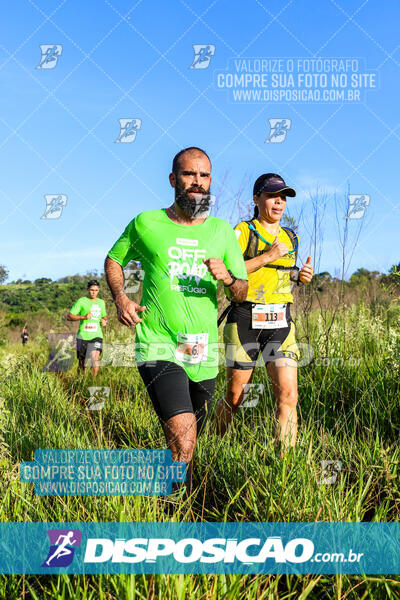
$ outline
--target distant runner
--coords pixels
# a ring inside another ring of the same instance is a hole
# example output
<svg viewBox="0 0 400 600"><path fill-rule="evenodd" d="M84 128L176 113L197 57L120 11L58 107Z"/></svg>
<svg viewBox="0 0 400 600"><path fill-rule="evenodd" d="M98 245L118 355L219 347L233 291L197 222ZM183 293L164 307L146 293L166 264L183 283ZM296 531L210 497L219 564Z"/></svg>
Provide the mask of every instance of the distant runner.
<svg viewBox="0 0 400 600"><path fill-rule="evenodd" d="M99 284L97 280L92 280L87 283L88 296L80 297L73 306L67 316L67 321L80 321L77 337L77 355L79 363L79 368L84 371L87 359L91 359L93 377L97 375L99 368L99 358L102 351L103 338L102 327L106 326L107 322L107 314L104 300L98 298L99 290Z"/></svg>
<svg viewBox="0 0 400 600"><path fill-rule="evenodd" d="M218 366L217 341L217 282L222 281L234 299L241 302L247 295L247 275L241 251L232 227L226 222L208 214L210 204L211 164L208 155L200 148L192 147L181 151L175 156L169 180L175 191L175 202L167 208L142 212L133 219L108 254L105 265L107 280L116 303L118 319L126 326L136 325L136 359L140 373L162 426L174 460L190 463L198 436L206 420L213 397ZM131 260L140 260L144 271L142 306L129 299L124 291L123 267Z"/></svg>
<svg viewBox="0 0 400 600"><path fill-rule="evenodd" d="M244 398L244 386L251 382L255 366L260 353L272 382L273 391L277 402L277 439L282 442L282 451L289 445L295 446L297 431L297 369L298 349L295 338L295 327L290 314L290 307L293 302L291 281L310 282L313 276L310 256L300 271L295 265L298 243L297 234L289 228L279 226L286 207L286 196L296 196L295 190L287 186L279 175L268 173L259 177L254 184L253 195L255 206L253 219L239 223L235 229L244 258L249 278L248 294L244 302L233 302L230 309L224 331L224 341L226 345L227 385L227 397L221 400L217 408L217 428L220 434L224 435L234 415L238 410Z"/></svg>
<svg viewBox="0 0 400 600"><path fill-rule="evenodd" d="M22 341L22 345L25 345L29 340L29 335L26 325L23 329L21 336Z"/></svg>

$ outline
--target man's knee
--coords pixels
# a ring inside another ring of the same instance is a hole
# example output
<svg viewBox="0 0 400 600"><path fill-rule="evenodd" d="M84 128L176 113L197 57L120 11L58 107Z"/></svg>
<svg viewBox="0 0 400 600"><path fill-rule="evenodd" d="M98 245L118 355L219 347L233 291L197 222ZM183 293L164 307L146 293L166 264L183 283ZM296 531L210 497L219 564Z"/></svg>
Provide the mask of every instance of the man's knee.
<svg viewBox="0 0 400 600"><path fill-rule="evenodd" d="M191 437L185 436L178 436L173 440L172 447L173 460L183 461L187 463L191 461L192 459L196 442L196 437L190 436Z"/></svg>
<svg viewBox="0 0 400 600"><path fill-rule="evenodd" d="M183 448L179 451L177 456L178 456L177 460L187 463L191 461L193 457L194 447L186 447L188 448Z"/></svg>
<svg viewBox="0 0 400 600"><path fill-rule="evenodd" d="M184 414L173 417L166 422L164 426L164 429L167 441L173 452L179 456L178 460L182 460L186 462L191 460L196 442L196 437L197 427L196 418L193 413L184 413Z"/></svg>

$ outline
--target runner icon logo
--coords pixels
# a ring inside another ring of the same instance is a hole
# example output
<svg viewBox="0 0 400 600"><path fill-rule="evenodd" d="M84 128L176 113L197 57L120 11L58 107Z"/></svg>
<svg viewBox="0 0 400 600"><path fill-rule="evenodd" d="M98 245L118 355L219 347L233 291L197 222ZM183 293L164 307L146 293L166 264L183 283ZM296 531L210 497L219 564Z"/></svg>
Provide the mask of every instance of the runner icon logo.
<svg viewBox="0 0 400 600"><path fill-rule="evenodd" d="M137 132L141 128L142 120L137 118L132 118L128 119L124 118L125 119L119 119L120 128L120 132L118 138L114 141L117 143L131 143L135 141Z"/></svg>
<svg viewBox="0 0 400 600"><path fill-rule="evenodd" d="M211 59L215 53L215 45L209 44L193 44L194 58L192 63L189 68L192 69L205 69L209 67Z"/></svg>
<svg viewBox="0 0 400 600"><path fill-rule="evenodd" d="M254 408L258 405L259 401L262 397L264 389L264 384L257 384L249 383L247 384L243 384L243 401L239 408Z"/></svg>
<svg viewBox="0 0 400 600"><path fill-rule="evenodd" d="M86 410L97 411L102 410L106 401L110 395L110 387L104 387L92 386L88 388L90 395L89 401Z"/></svg>
<svg viewBox="0 0 400 600"><path fill-rule="evenodd" d="M365 194L361 195L352 194L348 194L348 210L345 218L350 219L361 219L364 215L366 210L370 203L370 196Z"/></svg>
<svg viewBox="0 0 400 600"><path fill-rule="evenodd" d="M336 482L338 475L342 468L342 461L338 460L322 460L321 463L321 476L318 482L319 484L330 485Z"/></svg>
<svg viewBox="0 0 400 600"><path fill-rule="evenodd" d="M265 143L282 143L286 138L287 133L291 127L291 119L284 118L280 119L274 118L269 119L270 130L268 138L265 141Z"/></svg>
<svg viewBox="0 0 400 600"><path fill-rule="evenodd" d="M36 68L39 69L52 69L56 67L58 60L62 53L63 45L57 45L49 44L51 45L44 44L40 45L41 53L41 58L39 63Z"/></svg>
<svg viewBox="0 0 400 600"><path fill-rule="evenodd" d="M72 529L52 529L46 531L50 541L50 548L45 561L41 566L44 567L66 567L71 564L74 556L75 549L81 545L82 537L82 533L80 530Z"/></svg>
<svg viewBox="0 0 400 600"><path fill-rule="evenodd" d="M46 207L44 213L41 217L41 219L57 219L61 216L63 209L67 203L67 196L64 194L45 194Z"/></svg>
<svg viewBox="0 0 400 600"><path fill-rule="evenodd" d="M140 263L137 262L136 265L129 268L124 268L124 292L127 294L133 294L139 291L141 283L144 279L145 274L144 270L140 268Z"/></svg>

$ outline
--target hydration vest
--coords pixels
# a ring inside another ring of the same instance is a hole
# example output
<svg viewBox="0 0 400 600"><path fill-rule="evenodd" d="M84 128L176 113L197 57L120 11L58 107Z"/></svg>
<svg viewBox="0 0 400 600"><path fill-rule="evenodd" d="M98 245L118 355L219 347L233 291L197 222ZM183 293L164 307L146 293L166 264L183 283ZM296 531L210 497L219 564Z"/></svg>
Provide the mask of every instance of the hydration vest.
<svg viewBox="0 0 400 600"><path fill-rule="evenodd" d="M258 250L259 244L259 234L256 230L256 227L253 219L245 221L249 227L249 239L243 257L245 261L255 257L266 251L264 250L260 251ZM274 268L278 270L287 270L285 271L300 270L295 265L296 265L298 250L298 236L292 229L282 226L282 228L290 238L293 248L295 249L293 253L295 262L293 266L287 266L268 264L263 266L265 268Z"/></svg>
<svg viewBox="0 0 400 600"><path fill-rule="evenodd" d="M255 257L263 253L266 250L260 251L258 250L259 244L259 234L256 229L253 219L245 221L249 227L249 239L243 257L245 261ZM280 227L286 232L290 239L294 250L293 252L295 264L292 266L288 266L267 264L262 268L273 268L277 270L291 271L295 271L299 272L299 269L296 265L298 250L298 236L293 230L287 227ZM222 313L218 319L218 328L232 308L232 301ZM297 285L299 284L299 280L297 278Z"/></svg>

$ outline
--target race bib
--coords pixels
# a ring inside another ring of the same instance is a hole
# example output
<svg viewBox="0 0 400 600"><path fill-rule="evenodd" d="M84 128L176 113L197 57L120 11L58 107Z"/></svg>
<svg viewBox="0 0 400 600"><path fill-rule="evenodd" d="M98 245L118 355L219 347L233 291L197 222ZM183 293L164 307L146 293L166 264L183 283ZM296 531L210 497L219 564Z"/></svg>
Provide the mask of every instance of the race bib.
<svg viewBox="0 0 400 600"><path fill-rule="evenodd" d="M182 362L190 364L197 364L207 359L208 351L208 333L189 334L177 332L177 339L176 358Z"/></svg>
<svg viewBox="0 0 400 600"><path fill-rule="evenodd" d="M252 307L252 329L269 329L284 328L288 326L286 316L286 304L257 304Z"/></svg>
<svg viewBox="0 0 400 600"><path fill-rule="evenodd" d="M89 332L93 332L97 331L98 327L98 324L96 323L89 323L89 322L84 324L84 331Z"/></svg>

